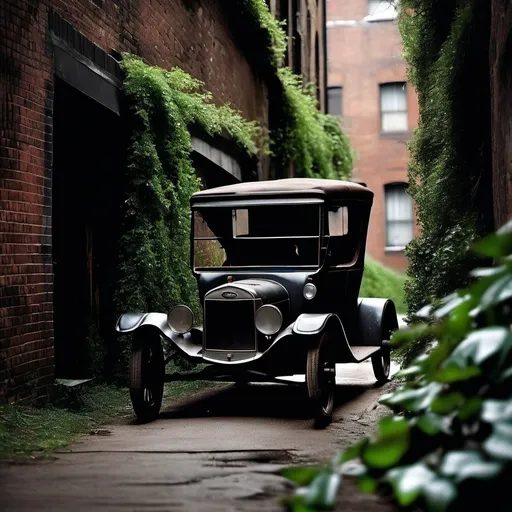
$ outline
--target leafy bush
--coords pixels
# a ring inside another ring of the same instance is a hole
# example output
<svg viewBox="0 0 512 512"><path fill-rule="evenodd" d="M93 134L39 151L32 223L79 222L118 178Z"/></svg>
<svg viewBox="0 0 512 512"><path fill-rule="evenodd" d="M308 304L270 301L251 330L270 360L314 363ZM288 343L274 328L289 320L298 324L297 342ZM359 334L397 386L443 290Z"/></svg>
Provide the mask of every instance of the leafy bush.
<svg viewBox="0 0 512 512"><path fill-rule="evenodd" d="M418 93L420 121L410 146L409 179L409 191L416 204L418 222L421 228L421 235L409 244L407 251L410 263L408 274L412 279L406 284L406 297L411 314L426 304L468 284L468 272L478 264L476 258L467 250L472 241L490 232L493 227L490 138L489 53L488 46L490 25L489 18L490 3L486 0L470 0L463 2L452 0L401 0L400 29L403 37L404 55L410 67L409 78Z"/></svg>
<svg viewBox="0 0 512 512"><path fill-rule="evenodd" d="M365 267L359 296L364 297L374 297L389 298L393 301L398 312L405 312L404 292L404 288L406 277L401 274L390 269L366 256Z"/></svg>
<svg viewBox="0 0 512 512"><path fill-rule="evenodd" d="M278 70L278 75L282 88L283 117L271 136L270 150L275 162L282 172L286 172L291 161L296 175L302 177L317 177L329 179L348 179L353 165L353 155L348 138L344 133L337 118L319 111L316 96L308 89L304 89L301 78L293 73L289 68L285 67Z"/></svg>
<svg viewBox="0 0 512 512"><path fill-rule="evenodd" d="M295 511L328 509L334 506L336 491L343 474L357 476L361 489L368 491L379 489L389 492L401 507L418 506L430 512L470 510L483 499L492 499L492 510L510 510L509 484L512 474L512 221L496 233L485 238L474 246L475 253L485 257L497 259L497 266L472 270L473 283L446 297L436 307L426 306L415 315L423 320L393 336L392 344L409 343L428 333L437 341L432 351L417 358L412 365L399 373L406 381L399 389L381 398L381 402L394 410L394 415L381 419L376 436L362 439L359 443L335 457L326 468L292 468L285 471L286 476L303 486L289 501L290 508Z"/></svg>

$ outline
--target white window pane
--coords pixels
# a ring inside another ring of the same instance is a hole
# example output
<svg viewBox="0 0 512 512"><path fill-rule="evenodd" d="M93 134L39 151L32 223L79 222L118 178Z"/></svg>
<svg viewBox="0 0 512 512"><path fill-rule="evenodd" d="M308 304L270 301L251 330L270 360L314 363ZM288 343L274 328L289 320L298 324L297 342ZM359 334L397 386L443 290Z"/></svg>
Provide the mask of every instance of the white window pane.
<svg viewBox="0 0 512 512"><path fill-rule="evenodd" d="M407 112L388 112L382 114L382 132L402 132L407 131L408 127Z"/></svg>
<svg viewBox="0 0 512 512"><path fill-rule="evenodd" d="M386 213L388 221L408 221L412 220L412 199L407 193L404 186L396 186L388 189L386 193Z"/></svg>
<svg viewBox="0 0 512 512"><path fill-rule="evenodd" d="M414 221L412 199L407 193L406 184L398 184L396 185L390 185L385 188L386 218L386 242L388 247L402 247L408 244L413 237Z"/></svg>
<svg viewBox="0 0 512 512"><path fill-rule="evenodd" d="M397 10L396 6L392 0L368 0L368 13L371 18L375 20L389 20L397 18Z"/></svg>
<svg viewBox="0 0 512 512"><path fill-rule="evenodd" d="M237 210L233 210L232 214L233 224L233 237L246 236L249 234L249 217L247 209L239 209Z"/></svg>
<svg viewBox="0 0 512 512"><path fill-rule="evenodd" d="M342 236L348 233L348 207L340 207L336 212L329 211L328 217L329 221L329 232L330 236Z"/></svg>
<svg viewBox="0 0 512 512"><path fill-rule="evenodd" d="M407 109L407 103L405 83L401 83L397 84L384 84L380 86L381 96L381 112L406 111Z"/></svg>
<svg viewBox="0 0 512 512"><path fill-rule="evenodd" d="M399 222L392 222L387 224L387 246L392 247L404 247L412 240L413 236L413 227L411 223Z"/></svg>

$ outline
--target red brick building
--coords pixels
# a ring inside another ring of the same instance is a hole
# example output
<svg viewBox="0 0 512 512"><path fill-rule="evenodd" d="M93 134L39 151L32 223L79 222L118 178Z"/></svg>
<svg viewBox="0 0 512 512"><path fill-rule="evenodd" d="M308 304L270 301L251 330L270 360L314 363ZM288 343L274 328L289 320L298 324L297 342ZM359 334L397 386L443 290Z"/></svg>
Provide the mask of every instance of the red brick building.
<svg viewBox="0 0 512 512"><path fill-rule="evenodd" d="M416 230L412 202L406 192L408 155L405 145L418 121L417 100L413 88L406 83L406 65L402 57L401 37L398 30L396 9L386 0L327 0L328 66L328 81L329 111L342 117L345 129L357 154L354 170L354 179L365 181L375 194L367 245L368 254L388 266L403 271L407 265L403 249Z"/></svg>
<svg viewBox="0 0 512 512"><path fill-rule="evenodd" d="M116 217L120 201L115 179L123 170L123 145L121 52L138 54L150 64L166 68L178 66L204 82L219 104L229 102L248 118L268 127L272 96L268 78L242 22L234 17L234 7L223 0L116 0L2 0L0 8L0 402L48 396L55 373L62 377L78 377L83 356L74 340L84 331L87 317L96 316L99 329L113 329L111 299L101 284L108 281L115 258L116 229L108 223ZM271 4L274 11L283 19L290 19L286 29L293 35L303 26L310 29L308 43L290 39L288 57L296 72L307 71L307 79L322 77L319 95L325 105L325 58L323 50L325 4L317 1L309 8L294 1ZM229 141L194 134L194 162L207 187L245 178L243 160ZM263 159L258 163L259 179L268 177L268 163ZM312 70L309 60L312 55L316 58Z"/></svg>

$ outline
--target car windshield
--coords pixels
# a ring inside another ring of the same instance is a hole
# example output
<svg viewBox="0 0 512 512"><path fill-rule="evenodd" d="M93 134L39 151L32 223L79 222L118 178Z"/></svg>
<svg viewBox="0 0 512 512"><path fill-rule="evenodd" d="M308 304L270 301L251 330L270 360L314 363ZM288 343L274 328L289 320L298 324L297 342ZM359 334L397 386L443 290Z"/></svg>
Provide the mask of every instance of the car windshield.
<svg viewBox="0 0 512 512"><path fill-rule="evenodd" d="M320 255L320 204L267 205L226 207L213 206L196 208L193 213L194 227L193 249L194 253L194 268L199 269L210 269L222 267L318 267Z"/></svg>

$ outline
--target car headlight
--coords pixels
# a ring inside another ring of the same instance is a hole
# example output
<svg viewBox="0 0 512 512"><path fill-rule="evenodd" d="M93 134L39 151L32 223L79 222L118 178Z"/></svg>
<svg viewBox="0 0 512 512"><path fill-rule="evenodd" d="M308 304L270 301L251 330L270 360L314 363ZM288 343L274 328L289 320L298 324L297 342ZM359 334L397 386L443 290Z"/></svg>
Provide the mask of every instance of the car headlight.
<svg viewBox="0 0 512 512"><path fill-rule="evenodd" d="M170 329L174 332L178 334L183 334L190 331L193 325L194 319L192 310L188 307L184 305L180 305L172 308L169 312L167 316L167 322Z"/></svg>
<svg viewBox="0 0 512 512"><path fill-rule="evenodd" d="M307 300L311 300L316 296L317 290L317 289L315 285L311 283L307 283L304 287L303 291L303 295Z"/></svg>
<svg viewBox="0 0 512 512"><path fill-rule="evenodd" d="M255 318L255 326L259 332L267 336L275 334L280 330L283 322L281 311L275 305L264 305L257 310Z"/></svg>

